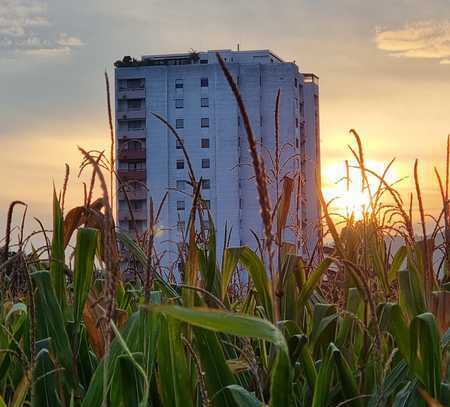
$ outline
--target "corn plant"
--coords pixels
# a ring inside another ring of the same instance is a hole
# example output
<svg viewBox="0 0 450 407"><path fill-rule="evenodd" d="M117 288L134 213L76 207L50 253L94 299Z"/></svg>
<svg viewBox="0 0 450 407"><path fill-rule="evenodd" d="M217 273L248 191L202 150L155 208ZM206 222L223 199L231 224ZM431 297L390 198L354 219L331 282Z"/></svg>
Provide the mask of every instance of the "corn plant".
<svg viewBox="0 0 450 407"><path fill-rule="evenodd" d="M352 151L362 176L362 190L370 189L368 176L376 176L379 182L360 221L349 215L340 226L322 196L324 232L331 242L318 264L287 249L281 238L292 192L288 184L280 188L279 205L272 209L267 193L267 176L236 84L219 56L224 73L234 93L247 131L265 228L260 251L256 252L247 247L229 247L225 238L222 253L218 253L213 219L203 202L195 174L191 173L193 203L181 253L183 271L179 280L166 280L153 241L159 213L150 201L150 227L144 235L134 237L115 228L112 212L113 193L104 174L115 177L113 153L107 161L103 153L82 151L82 170L92 169L91 182L82 205L66 211L63 204L69 173L60 194L53 192L53 225L51 235L41 226L44 246L35 248L22 233L17 242L11 242L12 212L23 203L13 202L10 206L0 268L0 406L184 406L238 407L243 406L397 406L444 406L450 403L448 352L450 337L448 312L449 297L448 170L443 180L436 170L444 207L433 231L428 233L415 163L416 197L420 206L421 235L414 232L412 214L393 185L386 182L386 173L379 175L366 168L361 139L353 130L357 148ZM138 278L129 281L120 273L124 255L138 264ZM233 282L244 273L248 285L237 291ZM403 240L400 250L392 252L390 242L393 237ZM100 185L101 197L93 201L95 181ZM201 226L204 218L210 220L208 233ZM435 264L433 254L440 252L442 261Z"/></svg>

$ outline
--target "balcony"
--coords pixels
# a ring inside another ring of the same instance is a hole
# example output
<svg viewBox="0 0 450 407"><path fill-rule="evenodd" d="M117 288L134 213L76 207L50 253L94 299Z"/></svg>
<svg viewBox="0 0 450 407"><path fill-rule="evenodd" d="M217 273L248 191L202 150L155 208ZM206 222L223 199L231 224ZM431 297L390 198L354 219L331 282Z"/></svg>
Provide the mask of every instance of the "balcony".
<svg viewBox="0 0 450 407"><path fill-rule="evenodd" d="M117 131L117 137L120 138L137 139L141 139L146 137L146 130L145 128L139 129L132 129L134 130L126 129L120 129L120 127Z"/></svg>
<svg viewBox="0 0 450 407"><path fill-rule="evenodd" d="M145 208L141 208L143 209L135 209L132 211L134 219L137 221L146 221L147 217L147 212ZM132 217L129 210L127 209L123 209L125 210L119 210L118 217L120 222L121 221L131 221Z"/></svg>
<svg viewBox="0 0 450 407"><path fill-rule="evenodd" d="M118 111L117 114L117 119L145 119L146 117L146 112L145 108L139 108L141 109L137 109Z"/></svg>
<svg viewBox="0 0 450 407"><path fill-rule="evenodd" d="M117 92L117 98L126 100L127 99L136 99L145 98L145 88L119 88Z"/></svg>
<svg viewBox="0 0 450 407"><path fill-rule="evenodd" d="M128 190L126 191L128 199L131 200L138 200L147 199L147 190L143 188L139 189L134 189ZM118 199L121 200L125 200L125 194L123 191L119 191L118 195Z"/></svg>
<svg viewBox="0 0 450 407"><path fill-rule="evenodd" d="M145 149L142 149L138 150L123 150L119 151L118 155L118 159L121 160L145 160L146 158L146 151Z"/></svg>
<svg viewBox="0 0 450 407"><path fill-rule="evenodd" d="M120 170L119 168L118 174L123 183L124 182L133 180L142 181L144 182L146 179L146 171L144 170L130 170L132 171L126 170Z"/></svg>

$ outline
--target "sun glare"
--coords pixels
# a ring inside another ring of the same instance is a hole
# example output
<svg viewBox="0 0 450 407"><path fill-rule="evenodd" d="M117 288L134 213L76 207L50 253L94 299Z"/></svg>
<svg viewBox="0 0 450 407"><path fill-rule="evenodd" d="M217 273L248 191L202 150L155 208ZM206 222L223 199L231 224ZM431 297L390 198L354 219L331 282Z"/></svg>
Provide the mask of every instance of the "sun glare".
<svg viewBox="0 0 450 407"><path fill-rule="evenodd" d="M333 200L330 209L333 212L346 217L353 215L356 220L361 220L364 213L370 211L370 195L367 187L362 191L362 177L359 169L354 167L356 163L352 162L349 163L349 182L347 182L347 173L345 163L340 163L336 162L326 166L323 179L323 190L324 196L327 202ZM368 161L365 166L378 174L382 174L386 165L377 161ZM373 194L379 186L379 182L378 178L372 175L368 175L368 183ZM392 182L395 178L395 173L391 168L386 177L386 182Z"/></svg>

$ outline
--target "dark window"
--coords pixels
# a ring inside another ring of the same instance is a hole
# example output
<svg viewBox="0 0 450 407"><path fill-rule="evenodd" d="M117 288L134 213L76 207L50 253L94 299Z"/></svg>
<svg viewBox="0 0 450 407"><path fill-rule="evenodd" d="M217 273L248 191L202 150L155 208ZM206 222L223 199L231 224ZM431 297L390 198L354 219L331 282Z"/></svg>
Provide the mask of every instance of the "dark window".
<svg viewBox="0 0 450 407"><path fill-rule="evenodd" d="M209 85L208 78L201 78L201 87L208 87Z"/></svg>
<svg viewBox="0 0 450 407"><path fill-rule="evenodd" d="M202 159L202 168L210 168L210 160L208 159Z"/></svg>
<svg viewBox="0 0 450 407"><path fill-rule="evenodd" d="M298 118L295 119L296 127L297 129L299 126L299 122Z"/></svg>
<svg viewBox="0 0 450 407"><path fill-rule="evenodd" d="M185 222L183 221L178 221L177 224L177 228L179 232L184 232L185 226Z"/></svg>
<svg viewBox="0 0 450 407"><path fill-rule="evenodd" d="M201 127L204 128L208 128L209 126L209 118L201 118Z"/></svg>
<svg viewBox="0 0 450 407"><path fill-rule="evenodd" d="M182 147L182 143L184 142L181 138L180 142L177 138L176 141L176 149L181 149Z"/></svg>
<svg viewBox="0 0 450 407"><path fill-rule="evenodd" d="M184 128L184 119L176 119L176 127L177 129L181 129Z"/></svg>
<svg viewBox="0 0 450 407"><path fill-rule="evenodd" d="M201 59L200 62L200 64L208 64L208 60L206 59Z"/></svg>
<svg viewBox="0 0 450 407"><path fill-rule="evenodd" d="M177 200L176 204L177 210L184 210L185 208L185 201L183 200Z"/></svg>
<svg viewBox="0 0 450 407"><path fill-rule="evenodd" d="M145 205L146 201L144 200L133 200L129 201L131 202L133 209L138 210L143 209Z"/></svg>
<svg viewBox="0 0 450 407"><path fill-rule="evenodd" d="M175 106L177 109L185 107L184 106L184 99L175 99Z"/></svg>
<svg viewBox="0 0 450 407"><path fill-rule="evenodd" d="M201 141L201 148L209 148L210 145L209 140L208 138L202 138Z"/></svg>
<svg viewBox="0 0 450 407"><path fill-rule="evenodd" d="M145 170L145 161L138 161L134 162L129 162L128 165L128 170L131 171L141 171Z"/></svg>
<svg viewBox="0 0 450 407"><path fill-rule="evenodd" d="M176 168L179 169L184 169L184 160L177 160L176 163Z"/></svg>
<svg viewBox="0 0 450 407"><path fill-rule="evenodd" d="M297 78L295 78L294 81L294 85L297 89L298 81L297 83Z"/></svg>
<svg viewBox="0 0 450 407"><path fill-rule="evenodd" d="M300 139L296 138L296 148L299 148L299 140Z"/></svg>
<svg viewBox="0 0 450 407"><path fill-rule="evenodd" d="M127 82L127 88L132 90L136 89L140 89L144 88L144 86L145 80L142 78L138 79L128 79Z"/></svg>
<svg viewBox="0 0 450 407"><path fill-rule="evenodd" d="M209 107L209 98L207 97L203 97L205 98L201 98L201 107Z"/></svg>
<svg viewBox="0 0 450 407"><path fill-rule="evenodd" d="M128 110L139 110L141 107L141 99L131 99L127 101L128 105Z"/></svg>
<svg viewBox="0 0 450 407"><path fill-rule="evenodd" d="M181 79L177 79L175 82L175 88L178 89L182 89L184 85L183 84L183 80Z"/></svg>
<svg viewBox="0 0 450 407"><path fill-rule="evenodd" d="M127 122L128 126L128 130L140 130L144 129L145 125L145 121L143 120L131 120Z"/></svg>
<svg viewBox="0 0 450 407"><path fill-rule="evenodd" d="M210 200L204 200L205 205L207 209L210 209L211 208L211 204Z"/></svg>
<svg viewBox="0 0 450 407"><path fill-rule="evenodd" d="M202 189L206 190L210 189L210 180L208 179L202 179Z"/></svg>
<svg viewBox="0 0 450 407"><path fill-rule="evenodd" d="M176 189L180 191L183 191L185 188L185 180L177 180L176 183Z"/></svg>

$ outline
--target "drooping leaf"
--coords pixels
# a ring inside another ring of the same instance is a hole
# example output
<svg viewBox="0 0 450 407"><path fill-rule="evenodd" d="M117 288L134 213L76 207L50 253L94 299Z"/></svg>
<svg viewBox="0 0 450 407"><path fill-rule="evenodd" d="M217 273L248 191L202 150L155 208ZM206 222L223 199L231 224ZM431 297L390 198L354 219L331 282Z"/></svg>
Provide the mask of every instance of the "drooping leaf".
<svg viewBox="0 0 450 407"><path fill-rule="evenodd" d="M291 384L292 380L292 373L287 344L280 330L279 330L269 322L265 320L244 315L220 311L214 311L207 309L191 308L187 308L176 306L156 306L154 310L188 323L192 325L218 332L222 332L232 335L256 338L265 340L272 343L276 346L278 351L272 368L271 395L271 407L279 407L289 405L292 392Z"/></svg>

